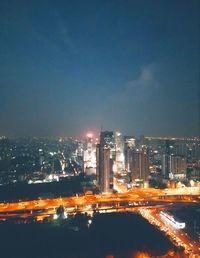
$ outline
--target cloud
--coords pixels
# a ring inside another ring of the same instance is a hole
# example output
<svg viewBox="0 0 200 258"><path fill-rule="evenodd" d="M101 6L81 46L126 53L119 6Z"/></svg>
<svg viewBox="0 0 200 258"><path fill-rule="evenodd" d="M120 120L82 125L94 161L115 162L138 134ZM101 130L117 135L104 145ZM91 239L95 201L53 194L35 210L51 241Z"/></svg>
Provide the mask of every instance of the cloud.
<svg viewBox="0 0 200 258"><path fill-rule="evenodd" d="M108 100L107 104L102 110L102 123L106 129L106 127L111 129L118 128L122 130L128 130L125 128L130 128L132 132L133 126L138 131L142 132L141 128L143 125L146 117L150 116L150 109L152 109L150 106L153 96L154 92L159 88L159 84L155 76L155 65L153 64L142 66L138 78L131 80L127 81L123 87L122 91L112 95Z"/></svg>
<svg viewBox="0 0 200 258"><path fill-rule="evenodd" d="M183 79L176 78L174 74L169 72L164 64L154 64L142 66L138 77L128 81L124 85L123 90L119 93L113 94L102 111L102 121L105 121L105 127L112 129L118 128L127 133L133 134L138 133L153 135L193 135L199 135L199 113L196 100L184 83Z"/></svg>
<svg viewBox="0 0 200 258"><path fill-rule="evenodd" d="M62 51L65 49L67 49L73 52L76 52L77 50L73 41L70 35L68 27L65 22L65 21L58 10L54 7L46 15L46 19L44 19L40 22L40 26L39 28L36 22L34 27L33 25L32 27L32 31L36 36L38 40L47 46L47 47L57 51ZM51 27L51 29L45 29L49 27Z"/></svg>
<svg viewBox="0 0 200 258"><path fill-rule="evenodd" d="M75 50L75 47L73 43L72 42L72 38L70 37L68 28L65 23L62 17L59 12L55 9L54 11L55 21L57 25L57 30L59 31L57 31L60 37L60 40L68 47L72 50Z"/></svg>
<svg viewBox="0 0 200 258"><path fill-rule="evenodd" d="M154 76L154 69L153 65L149 65L142 67L141 70L139 78L138 78L134 80L129 81L128 84L130 88L141 87L145 87L152 83L153 79L154 79L153 74Z"/></svg>
<svg viewBox="0 0 200 258"><path fill-rule="evenodd" d="M122 91L120 95L112 96L112 100L110 102L115 106L124 106L124 104L127 108L129 105L133 106L138 105L138 103L142 104L145 100L146 101L152 97L152 92L159 88L159 82L156 80L155 75L155 66L154 64L150 64L142 67L139 75L138 78L129 81L125 84L123 92Z"/></svg>

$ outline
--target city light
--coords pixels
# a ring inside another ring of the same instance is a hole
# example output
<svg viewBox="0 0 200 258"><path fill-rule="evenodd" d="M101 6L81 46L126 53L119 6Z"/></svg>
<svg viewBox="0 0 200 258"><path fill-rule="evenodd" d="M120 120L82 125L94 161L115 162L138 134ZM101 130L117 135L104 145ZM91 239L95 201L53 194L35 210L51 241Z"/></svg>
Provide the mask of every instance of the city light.
<svg viewBox="0 0 200 258"><path fill-rule="evenodd" d="M199 84L200 80L199 43L200 0L164 1L110 1L106 0L90 1L2 1L0 3L0 65L1 69L0 86L0 224L1 244L0 257L29 258L33 257L100 258L200 258L200 133Z"/></svg>
<svg viewBox="0 0 200 258"><path fill-rule="evenodd" d="M87 133L87 137L89 138L93 138L93 133Z"/></svg>

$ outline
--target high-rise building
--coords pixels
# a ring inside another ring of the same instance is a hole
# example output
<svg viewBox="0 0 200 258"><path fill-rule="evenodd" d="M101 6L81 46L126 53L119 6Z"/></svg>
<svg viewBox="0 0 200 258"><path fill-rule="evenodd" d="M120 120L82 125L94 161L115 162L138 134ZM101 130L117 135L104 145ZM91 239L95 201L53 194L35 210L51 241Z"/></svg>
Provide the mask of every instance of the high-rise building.
<svg viewBox="0 0 200 258"><path fill-rule="evenodd" d="M135 137L130 136L126 136L124 137L125 147L132 149L135 148L136 142L136 141Z"/></svg>
<svg viewBox="0 0 200 258"><path fill-rule="evenodd" d="M102 146L99 143L97 146L97 181L102 192L109 192L112 190L113 186L113 173L112 171L113 161L110 157L110 149Z"/></svg>
<svg viewBox="0 0 200 258"><path fill-rule="evenodd" d="M115 147L114 136L113 132L111 131L103 131L102 133L101 131L100 138L100 142L101 146L108 147L111 149Z"/></svg>
<svg viewBox="0 0 200 258"><path fill-rule="evenodd" d="M96 172L96 143L92 133L88 133L85 140L83 156L84 166L84 172L87 174L95 174Z"/></svg>
<svg viewBox="0 0 200 258"><path fill-rule="evenodd" d="M190 172L188 173L189 179L193 179L199 181L200 181L200 158L198 161L189 168L187 172Z"/></svg>
<svg viewBox="0 0 200 258"><path fill-rule="evenodd" d="M115 162L115 170L117 170L113 172L117 172L119 173L123 171L124 171L125 167L125 163L124 150L124 138L120 132L116 132L115 135L115 153L116 151L115 156L116 158L114 164Z"/></svg>
<svg viewBox="0 0 200 258"><path fill-rule="evenodd" d="M168 178L169 176L169 157L171 157L167 154L164 154L163 153L161 162L162 166L162 174L163 178Z"/></svg>
<svg viewBox="0 0 200 258"><path fill-rule="evenodd" d="M140 181L144 186L144 183L148 181L149 171L149 165L148 152L146 148L142 148L142 149L133 150L129 150L129 155L130 169L132 180L133 181Z"/></svg>
<svg viewBox="0 0 200 258"><path fill-rule="evenodd" d="M129 136L125 136L124 139L124 151L125 165L125 169L126 171L130 171L130 158L132 150L135 148L136 142L135 137Z"/></svg>
<svg viewBox="0 0 200 258"><path fill-rule="evenodd" d="M173 142L169 140L164 140L164 143L162 147L162 156L161 160L162 170L162 174L163 178L169 178L170 168L169 169L170 163L170 155L172 154L173 150Z"/></svg>
<svg viewBox="0 0 200 258"><path fill-rule="evenodd" d="M192 163L193 162L197 162L195 161L200 160L200 140L199 142L195 141L197 142L192 142L191 144L191 142L187 144L187 155L188 161Z"/></svg>
<svg viewBox="0 0 200 258"><path fill-rule="evenodd" d="M41 172L43 169L43 164L45 160L44 151L41 149L39 149L39 162Z"/></svg>
<svg viewBox="0 0 200 258"><path fill-rule="evenodd" d="M163 153L169 155L171 154L171 150L173 146L174 145L169 145L171 144L170 140L165 140L164 143L163 149Z"/></svg>
<svg viewBox="0 0 200 258"><path fill-rule="evenodd" d="M170 158L170 178L173 179L184 179L186 176L187 165L186 162L186 158L185 158L182 156L175 155L171 155Z"/></svg>
<svg viewBox="0 0 200 258"><path fill-rule="evenodd" d="M187 146L186 141L182 140L178 140L174 141L174 154L177 155L185 156L186 158L187 154Z"/></svg>
<svg viewBox="0 0 200 258"><path fill-rule="evenodd" d="M102 192L109 192L112 190L113 186L113 155L112 153L115 145L114 143L114 139L113 132L104 131L106 132L101 132L100 139L100 144L97 145L96 156L97 165L96 169L97 173L97 181Z"/></svg>
<svg viewBox="0 0 200 258"><path fill-rule="evenodd" d="M83 141L79 141L77 144L76 156L77 155L79 157L83 157L84 153L84 145Z"/></svg>

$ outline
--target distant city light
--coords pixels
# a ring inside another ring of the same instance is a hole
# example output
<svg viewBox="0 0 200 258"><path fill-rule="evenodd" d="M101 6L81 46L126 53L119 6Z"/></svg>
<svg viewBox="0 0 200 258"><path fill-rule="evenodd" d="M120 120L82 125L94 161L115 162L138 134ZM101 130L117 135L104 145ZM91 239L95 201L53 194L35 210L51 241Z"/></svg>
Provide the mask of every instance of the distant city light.
<svg viewBox="0 0 200 258"><path fill-rule="evenodd" d="M193 188L195 184L194 180L190 180L190 184Z"/></svg>

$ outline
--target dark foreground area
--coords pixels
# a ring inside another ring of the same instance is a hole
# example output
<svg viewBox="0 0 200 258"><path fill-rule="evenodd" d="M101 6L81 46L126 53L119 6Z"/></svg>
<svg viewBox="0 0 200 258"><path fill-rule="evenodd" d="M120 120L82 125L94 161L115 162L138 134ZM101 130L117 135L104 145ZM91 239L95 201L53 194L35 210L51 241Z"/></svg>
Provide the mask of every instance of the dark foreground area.
<svg viewBox="0 0 200 258"><path fill-rule="evenodd" d="M17 201L20 199L25 200L32 200L40 198L43 196L47 197L72 196L76 194L84 193L83 192L83 188L81 184L81 179L78 177L74 177L69 179L67 178L59 182L55 182L38 184L17 183L13 184L5 185L0 186L0 202L4 202L4 201L8 202Z"/></svg>
<svg viewBox="0 0 200 258"><path fill-rule="evenodd" d="M128 213L112 213L108 214L96 214L92 221L90 228L86 227L86 217L78 216L74 219L63 222L56 222L37 224L33 223L29 224L20 224L6 223L0 224L0 240L1 258L13 257L56 258L93 258L114 257L123 258L136 257L132 254L137 251L143 251L148 252L149 257L157 257L166 254L170 249L177 251L171 242L161 233L140 216L136 214Z"/></svg>

